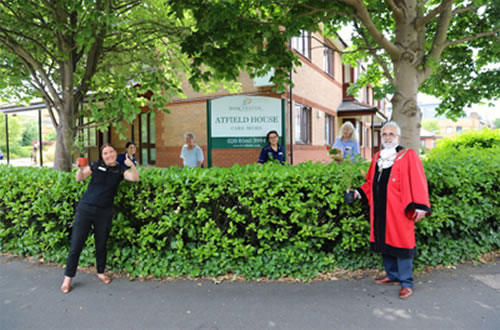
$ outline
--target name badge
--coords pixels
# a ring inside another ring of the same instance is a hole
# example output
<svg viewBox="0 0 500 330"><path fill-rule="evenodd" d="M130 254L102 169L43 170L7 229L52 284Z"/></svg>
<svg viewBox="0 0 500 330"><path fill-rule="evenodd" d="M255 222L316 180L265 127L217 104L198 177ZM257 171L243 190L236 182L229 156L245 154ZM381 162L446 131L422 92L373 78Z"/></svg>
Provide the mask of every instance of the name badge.
<svg viewBox="0 0 500 330"><path fill-rule="evenodd" d="M108 171L106 169L106 168L99 166L98 169L104 172Z"/></svg>

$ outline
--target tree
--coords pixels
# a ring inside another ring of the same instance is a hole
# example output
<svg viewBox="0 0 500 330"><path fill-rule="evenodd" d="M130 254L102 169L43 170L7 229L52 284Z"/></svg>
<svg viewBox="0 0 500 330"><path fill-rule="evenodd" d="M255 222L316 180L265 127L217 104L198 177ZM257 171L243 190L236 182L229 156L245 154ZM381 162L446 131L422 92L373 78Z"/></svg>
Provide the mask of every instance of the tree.
<svg viewBox="0 0 500 330"><path fill-rule="evenodd" d="M131 122L142 106L163 108L171 97L180 93L181 72L187 63L176 45L186 29L173 16L162 0L44 0L40 1L26 0L0 1L0 77L0 98L22 102L41 97L48 110L57 133L54 168L69 171L71 168L75 137L82 124L81 118L88 117L84 126L106 127L110 123L118 127L122 119ZM141 96L147 94L152 97L148 99Z"/></svg>
<svg viewBox="0 0 500 330"><path fill-rule="evenodd" d="M500 118L498 118L494 120L494 124L495 128L499 128L500 130Z"/></svg>
<svg viewBox="0 0 500 330"><path fill-rule="evenodd" d="M31 146L34 140L38 140L39 136L38 131L38 127L36 121L34 120L24 118L22 121L23 127L23 129L21 143L22 146Z"/></svg>
<svg viewBox="0 0 500 330"><path fill-rule="evenodd" d="M434 119L423 119L421 124L423 128L435 134L439 134L440 130L440 127L438 121Z"/></svg>
<svg viewBox="0 0 500 330"><path fill-rule="evenodd" d="M14 117L10 115L8 117L9 143L10 147L22 145L21 144L23 132L23 126L18 119L18 116ZM5 117L4 114L0 115L0 148L5 154L6 146L5 121Z"/></svg>
<svg viewBox="0 0 500 330"><path fill-rule="evenodd" d="M233 79L241 69L259 74L268 71L272 67L276 68L275 83L287 82L287 74L297 59L286 45L291 37L299 35L301 29L312 31L322 30L324 34L332 36L343 24L352 24L354 31L351 45L344 58L352 63L371 57L365 76L349 89L353 93L369 81L376 86L377 96L392 94L392 119L399 123L403 131L402 144L418 151L421 112L417 105L417 94L419 90L431 95L439 96L443 101L438 111L452 118L463 114L463 108L484 99L494 99L500 96L500 70L490 65L499 62L500 5L498 1L478 0L340 0L336 1L324 0L233 0L219 1L169 0L179 17L187 17L193 21L196 27L182 45L183 51L193 58L193 77L212 78L198 67L203 63L215 67L220 72L215 75Z"/></svg>

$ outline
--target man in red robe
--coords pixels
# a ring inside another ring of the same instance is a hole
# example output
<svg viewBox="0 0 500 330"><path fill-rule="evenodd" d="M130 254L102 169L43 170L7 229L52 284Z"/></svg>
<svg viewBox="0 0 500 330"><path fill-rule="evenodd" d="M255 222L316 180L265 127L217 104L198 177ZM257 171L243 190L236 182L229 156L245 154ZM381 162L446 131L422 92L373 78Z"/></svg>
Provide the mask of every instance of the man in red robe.
<svg viewBox="0 0 500 330"><path fill-rule="evenodd" d="M414 150L399 146L401 132L399 126L392 121L385 124L382 128L382 143L384 148L381 152L374 155L364 184L355 191L356 198L362 198L367 201L370 207L370 246L371 250L382 254L384 267L387 273L385 277L373 280L379 284L390 284L399 283L401 287L399 296L403 299L410 297L413 293L413 283L412 272L413 258L417 253L414 231L414 224L431 213L427 187L427 182L422 164L418 156Z"/></svg>

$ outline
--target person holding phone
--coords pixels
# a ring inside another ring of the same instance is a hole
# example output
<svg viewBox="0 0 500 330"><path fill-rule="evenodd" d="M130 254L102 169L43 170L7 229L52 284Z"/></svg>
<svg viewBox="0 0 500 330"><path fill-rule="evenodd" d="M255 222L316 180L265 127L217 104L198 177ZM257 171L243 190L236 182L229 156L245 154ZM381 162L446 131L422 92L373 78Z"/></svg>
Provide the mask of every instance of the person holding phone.
<svg viewBox="0 0 500 330"><path fill-rule="evenodd" d="M345 122L340 129L340 133L339 137L335 141L333 148L337 148L342 150L344 155L344 159L348 158L355 161L356 160L356 156L360 154L358 140L356 130L351 122Z"/></svg>
<svg viewBox="0 0 500 330"><path fill-rule="evenodd" d="M71 246L67 261L64 280L61 286L61 292L66 293L70 292L72 280L76 273L79 258L92 226L95 240L97 277L102 282L106 284L111 283L111 278L104 274L106 262L106 243L111 229L113 213L112 207L114 198L117 193L119 184L123 179L135 182L139 181L139 174L128 153L124 162L130 169L126 170L117 163L117 151L111 144L105 144L101 147L100 158L89 166L79 166L76 176L76 181L81 182L91 176L91 180L77 206L71 236Z"/></svg>

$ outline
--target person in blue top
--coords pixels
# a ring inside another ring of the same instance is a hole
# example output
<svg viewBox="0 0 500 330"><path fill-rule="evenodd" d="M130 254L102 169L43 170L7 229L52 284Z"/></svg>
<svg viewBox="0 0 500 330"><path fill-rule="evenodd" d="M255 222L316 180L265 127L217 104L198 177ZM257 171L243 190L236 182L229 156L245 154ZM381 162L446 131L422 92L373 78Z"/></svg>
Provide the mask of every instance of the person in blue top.
<svg viewBox="0 0 500 330"><path fill-rule="evenodd" d="M266 140L270 143L262 149L258 159L258 164L261 165L268 161L278 160L282 165L285 161L285 156L284 149L278 144L279 138L278 133L273 130L268 132L266 136Z"/></svg>
<svg viewBox="0 0 500 330"><path fill-rule="evenodd" d="M359 147L356 130L351 122L345 122L340 129L340 135L335 141L333 148L341 149L344 153L344 159L348 158L355 161L355 157L360 154Z"/></svg>
<svg viewBox="0 0 500 330"><path fill-rule="evenodd" d="M203 167L204 158L203 151L199 146L194 143L195 138L194 134L190 132L185 132L184 137L186 144L182 147L180 157L183 161L183 168L190 168Z"/></svg>
<svg viewBox="0 0 500 330"><path fill-rule="evenodd" d="M121 153L117 155L117 159L116 160L121 167L127 169L131 168L125 164L126 156L128 154L130 160L133 162L134 166L137 166L137 160L135 156L137 149L137 148L134 142L130 141L128 141L125 146L126 150L126 152Z"/></svg>

